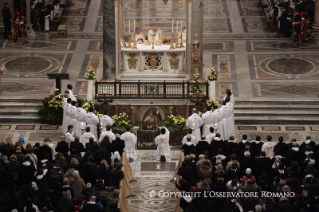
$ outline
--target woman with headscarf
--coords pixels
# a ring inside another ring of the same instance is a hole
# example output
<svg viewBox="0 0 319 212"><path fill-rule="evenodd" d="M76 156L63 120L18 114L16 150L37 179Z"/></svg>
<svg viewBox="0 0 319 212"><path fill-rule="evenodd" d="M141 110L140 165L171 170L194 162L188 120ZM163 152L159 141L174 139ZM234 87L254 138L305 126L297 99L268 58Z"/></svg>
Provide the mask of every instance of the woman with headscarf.
<svg viewBox="0 0 319 212"><path fill-rule="evenodd" d="M115 161L116 162L117 162L121 164L122 162L121 157L118 151L115 151L113 155L112 153L111 160L111 164L113 167Z"/></svg>

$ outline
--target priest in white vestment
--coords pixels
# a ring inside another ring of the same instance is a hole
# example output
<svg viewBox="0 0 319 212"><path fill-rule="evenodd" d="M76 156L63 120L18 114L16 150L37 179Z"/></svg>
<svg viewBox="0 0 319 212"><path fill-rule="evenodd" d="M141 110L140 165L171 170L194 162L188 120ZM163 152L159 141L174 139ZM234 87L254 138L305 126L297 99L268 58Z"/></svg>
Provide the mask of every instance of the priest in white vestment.
<svg viewBox="0 0 319 212"><path fill-rule="evenodd" d="M73 102L72 100L71 105L68 109L69 123L69 125L71 125L75 126L76 122L76 113L77 107L75 106L76 102L74 100Z"/></svg>
<svg viewBox="0 0 319 212"><path fill-rule="evenodd" d="M201 136L200 127L201 127L203 123L202 119L197 113L197 112L196 108L193 108L192 111L193 114L188 118L186 123L186 127L191 129L193 130L192 135L194 135L196 138L196 144L200 139L201 141Z"/></svg>
<svg viewBox="0 0 319 212"><path fill-rule="evenodd" d="M225 111L220 108L219 109L215 109L214 113L216 114L216 119L218 127L217 128L217 133L219 133L220 134L222 139L225 140L225 135L224 128L225 122L224 124L225 119L224 121L224 115Z"/></svg>
<svg viewBox="0 0 319 212"><path fill-rule="evenodd" d="M145 37L141 31L139 27L137 27L135 33L135 39L136 43L141 44L143 44L146 39L145 38ZM134 35L132 35L132 42L134 38Z"/></svg>
<svg viewBox="0 0 319 212"><path fill-rule="evenodd" d="M79 102L78 104L78 108L76 110L75 116L76 122L74 127L74 131L76 135L80 137L82 134L83 133L82 128L84 128L86 127L85 118L87 113L86 112L82 107L82 102Z"/></svg>
<svg viewBox="0 0 319 212"><path fill-rule="evenodd" d="M70 126L70 120L71 120L69 116L69 109L70 109L72 105L71 104L71 100L72 102L71 98L68 98L66 103L64 107L64 116L66 121L65 122L64 131L66 132L68 129L69 124Z"/></svg>
<svg viewBox="0 0 319 212"><path fill-rule="evenodd" d="M208 110L202 115L203 125L203 132L202 134L206 136L210 133L210 127L214 127L214 125L216 122L216 115L211 111L211 107L208 106L206 109Z"/></svg>
<svg viewBox="0 0 319 212"><path fill-rule="evenodd" d="M69 93L68 90L66 90L64 95L62 99L62 104L63 114L62 129L62 133L65 134L67 130L68 126L68 119L66 115L66 111L65 110L66 106L68 103L67 101ZM71 98L70 101L71 103Z"/></svg>
<svg viewBox="0 0 319 212"><path fill-rule="evenodd" d="M99 139L99 143L101 143L104 137L107 136L109 137L109 140L111 144L113 140L114 141L116 137L115 138L115 134L111 131L111 126L108 124L106 127L106 131L102 132Z"/></svg>
<svg viewBox="0 0 319 212"><path fill-rule="evenodd" d="M80 138L80 143L82 143L84 147L85 147L88 142L89 144L89 139L92 138L93 138L94 141L98 141L97 140L93 133L90 132L91 128L90 130L90 127L86 127L85 132Z"/></svg>
<svg viewBox="0 0 319 212"><path fill-rule="evenodd" d="M151 35L154 35L154 41L162 41L162 30L158 29L155 27L154 28L148 31L148 39L150 42L150 44L153 40L153 36Z"/></svg>
<svg viewBox="0 0 319 212"><path fill-rule="evenodd" d="M227 109L226 104L224 101L224 105L221 107L221 111L222 110L224 111L223 115L224 129L224 138L222 138L223 140L227 139L230 135L229 122L231 120L229 120L231 113L229 106Z"/></svg>
<svg viewBox="0 0 319 212"><path fill-rule="evenodd" d="M191 138L191 142L195 147L198 142L196 139L197 138L193 135L192 134L192 129L188 129L188 134L183 137L182 141L182 145L186 144L187 142L187 137L190 136Z"/></svg>
<svg viewBox="0 0 319 212"><path fill-rule="evenodd" d="M229 103L226 103L227 110L228 108L230 112L229 121L228 119L229 129L230 135L232 135L234 131L234 108L232 103L228 102Z"/></svg>
<svg viewBox="0 0 319 212"><path fill-rule="evenodd" d="M74 95L72 89L73 87L70 83L69 85L68 83L67 88L69 92L69 99L70 97L72 101L77 101L76 97Z"/></svg>
<svg viewBox="0 0 319 212"><path fill-rule="evenodd" d="M97 129L97 125L99 122L99 118L98 120L97 114L96 116L93 112L93 108L89 108L89 112L86 114L85 118L85 122L86 122L88 127L90 127L90 132L94 135L96 139L98 139ZM93 140L96 141L97 141L97 140Z"/></svg>
<svg viewBox="0 0 319 212"><path fill-rule="evenodd" d="M228 97L230 98L229 102L233 104L234 106L235 102L234 96L230 90L230 89L227 88L225 91L226 93L222 100L223 101L225 101L227 96Z"/></svg>
<svg viewBox="0 0 319 212"><path fill-rule="evenodd" d="M160 131L160 135L157 136L154 141L157 146L157 156L156 154L157 160L160 160L160 158L163 154L164 155L166 159L170 158L170 154L169 137L170 133L167 128L163 127Z"/></svg>
<svg viewBox="0 0 319 212"><path fill-rule="evenodd" d="M109 116L108 115L107 116L108 112L107 110L104 110L104 115L100 118L100 122L102 126L100 127L102 127L102 131L101 133L105 132L106 130L106 126L108 125L112 126L113 125L115 121Z"/></svg>
<svg viewBox="0 0 319 212"><path fill-rule="evenodd" d="M128 125L126 128L126 132L122 134L120 138L125 141L125 150L127 157L132 159L136 159L137 157L135 149L135 146L137 142L137 138L134 134L130 132L130 128Z"/></svg>

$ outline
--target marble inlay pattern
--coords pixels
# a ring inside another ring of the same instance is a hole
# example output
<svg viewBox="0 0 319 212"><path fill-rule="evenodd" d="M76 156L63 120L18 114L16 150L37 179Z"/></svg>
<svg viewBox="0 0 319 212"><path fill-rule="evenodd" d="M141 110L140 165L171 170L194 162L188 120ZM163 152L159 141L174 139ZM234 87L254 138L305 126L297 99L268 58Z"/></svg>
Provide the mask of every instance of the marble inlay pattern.
<svg viewBox="0 0 319 212"><path fill-rule="evenodd" d="M50 51L55 50L69 50L71 45L72 41L53 41L49 42L43 41L35 41L37 42L30 41L30 42L23 45L22 45L19 43L8 42L6 45L6 48L11 49L21 48L26 49L33 49L31 50L38 49L50 49Z"/></svg>
<svg viewBox="0 0 319 212"><path fill-rule="evenodd" d="M176 167L176 166L175 162L167 162L163 163L159 162L142 162L141 165L141 171L174 171Z"/></svg>
<svg viewBox="0 0 319 212"><path fill-rule="evenodd" d="M67 3L67 5L64 12L64 16L86 16L90 1L84 0L68 0Z"/></svg>
<svg viewBox="0 0 319 212"><path fill-rule="evenodd" d="M242 18L243 25L244 29L245 32L252 33L264 33L269 31L267 25L266 20L265 22L265 17L257 17L253 18Z"/></svg>
<svg viewBox="0 0 319 212"><path fill-rule="evenodd" d="M308 97L317 95L319 87L319 85L317 84L298 84L278 83L260 83L258 84L259 90L259 96L268 97L272 96L274 97L278 97L287 96L285 97L297 96Z"/></svg>
<svg viewBox="0 0 319 212"><path fill-rule="evenodd" d="M304 43L300 46L299 44L291 42L283 42L271 41L253 42L247 41L248 45L248 51L276 51L281 50L285 51L286 50L301 51L305 51L305 50L309 51L313 50L318 51L319 47L319 46L317 42L306 42Z"/></svg>
<svg viewBox="0 0 319 212"><path fill-rule="evenodd" d="M71 31L69 32L74 32L83 31L84 24L85 22L85 18L79 18L64 16L61 21L62 26L63 25L67 25L68 32Z"/></svg>
<svg viewBox="0 0 319 212"><path fill-rule="evenodd" d="M264 16L264 14L263 10L261 6L260 0L240 0L242 1L238 1L239 11L241 16Z"/></svg>
<svg viewBox="0 0 319 212"><path fill-rule="evenodd" d="M281 58L279 59L274 60L270 62L269 61L268 67L273 71L278 73L287 74L304 74L310 72L314 67L314 65L309 62L308 61L296 58Z"/></svg>
<svg viewBox="0 0 319 212"><path fill-rule="evenodd" d="M227 16L228 14L227 6L226 1L218 0L204 0L203 3L203 16L206 17L211 17L212 15L217 16Z"/></svg>
<svg viewBox="0 0 319 212"><path fill-rule="evenodd" d="M44 82L25 83L15 82L2 82L2 91L1 95L24 94L22 93L30 95L31 94L46 94L50 93L52 88L54 84L53 82Z"/></svg>
<svg viewBox="0 0 319 212"><path fill-rule="evenodd" d="M228 18L204 18L203 23L204 23L203 26L204 34L207 33L214 32L218 33L227 32L232 32L230 21Z"/></svg>

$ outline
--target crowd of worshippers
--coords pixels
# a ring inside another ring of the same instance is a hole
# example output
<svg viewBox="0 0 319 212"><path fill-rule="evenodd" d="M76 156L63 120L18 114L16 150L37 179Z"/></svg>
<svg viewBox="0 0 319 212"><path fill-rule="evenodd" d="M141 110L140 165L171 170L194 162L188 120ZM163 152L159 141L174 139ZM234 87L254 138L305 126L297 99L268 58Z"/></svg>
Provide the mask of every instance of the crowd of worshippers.
<svg viewBox="0 0 319 212"><path fill-rule="evenodd" d="M91 138L84 146L76 136L73 142L68 143L65 136L61 136L61 140L55 147L50 138L45 138L42 143L35 143L35 145L27 144L21 139L13 145L11 138L6 138L6 140L0 144L0 212L71 212L75 211L90 212L113 212L117 211L120 191L119 188L120 181L124 178L124 174L122 170L122 155L125 142L113 134L114 141L110 141L109 136L105 135L100 144L100 145ZM131 136L128 127L126 134L127 138ZM72 132L73 126L69 125L68 129Z"/></svg>
<svg viewBox="0 0 319 212"><path fill-rule="evenodd" d="M280 32L279 36L290 37L293 31L298 35L300 34L301 30L301 25L302 21L307 21L307 28L311 28L314 21L314 1L308 0L303 1L297 0L290 1L288 0L271 0L269 1L272 13L272 17L275 25L277 25ZM294 26L294 30L292 29Z"/></svg>
<svg viewBox="0 0 319 212"><path fill-rule="evenodd" d="M211 134L204 136L195 146L192 142L191 135L187 135L186 142L182 147L185 155L185 159L178 170L178 174L182 178L174 183L180 191L194 193L199 192L200 195L186 196L181 198L180 203L180 207L186 211L221 211L225 212L234 211L274 212L278 211L287 212L312 212L319 211L319 182L318 178L319 158L319 148L309 135L302 143L293 138L290 142L286 142L282 136L274 138L279 142L273 140L273 136L267 136L266 141L261 141L261 137L257 136L253 141L247 141L247 135L243 135L241 141L237 142L234 141L234 136L230 136L228 140L221 139L219 133L215 134L213 128L210 128ZM221 192L258 192L259 196L253 197L227 198L213 197L203 194L208 191ZM283 196L277 196L273 198L260 195L263 192L271 192L279 194L285 192L293 192L294 197L290 198Z"/></svg>

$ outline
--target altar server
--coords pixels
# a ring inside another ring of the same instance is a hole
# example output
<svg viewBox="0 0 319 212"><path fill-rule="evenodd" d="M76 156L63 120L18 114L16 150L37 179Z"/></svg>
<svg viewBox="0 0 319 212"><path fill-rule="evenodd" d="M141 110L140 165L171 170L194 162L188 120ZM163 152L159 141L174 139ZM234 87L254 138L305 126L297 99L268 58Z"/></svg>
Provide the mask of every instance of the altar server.
<svg viewBox="0 0 319 212"><path fill-rule="evenodd" d="M68 130L65 134L66 141L68 145L68 147L70 147L70 143L74 141L76 134L72 131L74 131L74 127L71 125L69 125L68 128Z"/></svg>
<svg viewBox="0 0 319 212"><path fill-rule="evenodd" d="M104 115L100 118L100 122L102 126L100 127L102 127L102 131L101 133L105 132L106 130L106 126L108 125L112 126L113 125L115 121L109 116L108 115L107 116L108 112L107 110L104 110ZM110 141L112 141L111 139Z"/></svg>
<svg viewBox="0 0 319 212"><path fill-rule="evenodd" d="M223 122L224 134L223 136L225 137L220 137L224 140L227 139L230 135L229 122L229 118L231 114L230 114L231 112L229 108L230 107L226 107L226 103L227 102L223 101L223 105L220 109L224 112L222 113L223 115Z"/></svg>
<svg viewBox="0 0 319 212"><path fill-rule="evenodd" d="M101 132L101 135L99 139L99 143L101 143L104 137L107 136L109 137L109 140L111 144L113 140L114 142L115 138L116 138L114 133L112 132L111 127L109 124L106 126L106 132L105 130L102 134Z"/></svg>
<svg viewBox="0 0 319 212"><path fill-rule="evenodd" d="M232 135L234 131L234 109L233 104L229 102L229 98L227 96L226 101L226 107L230 110L230 114L228 122L229 126L230 135Z"/></svg>
<svg viewBox="0 0 319 212"><path fill-rule="evenodd" d="M234 96L230 90L230 89L227 88L225 91L226 93L222 100L224 100L222 101L226 100L226 97L229 97L230 98L229 102L233 104L234 106L235 102Z"/></svg>
<svg viewBox="0 0 319 212"><path fill-rule="evenodd" d="M82 102L79 102L78 105L78 109L77 107L75 115L76 123L75 121L74 131L77 136L81 136L82 134L82 128L85 128L86 127L85 118L87 113L86 112L82 107Z"/></svg>
<svg viewBox="0 0 319 212"><path fill-rule="evenodd" d="M196 138L196 144L200 139L201 141L201 136L200 127L201 127L203 123L202 119L197 113L197 112L196 108L193 108L192 111L192 115L188 118L186 123L186 127L191 128L193 130L192 135L194 135Z"/></svg>
<svg viewBox="0 0 319 212"><path fill-rule="evenodd" d="M215 137L216 133L215 135L215 129L212 127L209 128L210 132L206 137L206 140L209 145ZM216 116L217 118L217 115ZM217 127L217 124L216 125Z"/></svg>
<svg viewBox="0 0 319 212"><path fill-rule="evenodd" d="M96 137L94 138L98 139L97 128L97 124L99 123L99 119L98 118L93 112L93 109L94 108L90 107L88 112L85 117L85 123L86 121L88 128L89 126L91 130L89 131ZM96 141L98 140L93 140Z"/></svg>
<svg viewBox="0 0 319 212"><path fill-rule="evenodd" d="M62 133L65 134L67 130L68 124L67 126L68 122L68 118L67 118L65 109L67 104L68 104L67 101L69 93L69 92L70 91L66 90L62 99L62 104L63 114L62 129ZM70 101L71 103L71 98Z"/></svg>
<svg viewBox="0 0 319 212"><path fill-rule="evenodd" d="M69 92L69 99L70 97L72 101L77 101L74 95L72 89L73 87L70 83L69 85L68 83L67 88Z"/></svg>
<svg viewBox="0 0 319 212"><path fill-rule="evenodd" d="M155 27L152 28L154 29L149 30L148 33L148 40L152 42L153 38L152 34L153 36L154 34L154 41L162 41L162 30L159 29Z"/></svg>
<svg viewBox="0 0 319 212"><path fill-rule="evenodd" d="M216 122L216 115L211 111L211 107L209 105L206 109L208 110L202 115L203 125L203 132L202 134L206 136L210 133L210 127L214 127L214 125Z"/></svg>
<svg viewBox="0 0 319 212"><path fill-rule="evenodd" d="M125 151L127 156L132 159L136 159L137 157L135 149L135 146L137 142L137 138L134 134L130 132L130 127L128 126L126 126L126 132L122 134L120 138L125 141Z"/></svg>
<svg viewBox="0 0 319 212"><path fill-rule="evenodd" d="M186 144L187 140L187 137L190 136L191 137L191 141L194 146L196 146L196 145L198 141L197 141L195 136L193 135L192 134L192 129L188 129L188 134L183 137L182 141L182 145Z"/></svg>
<svg viewBox="0 0 319 212"><path fill-rule="evenodd" d="M160 135L158 135L155 139L155 143L157 146L157 160L160 160L160 157L164 155L167 160L170 156L169 138L170 133L167 128L163 127L160 131Z"/></svg>

